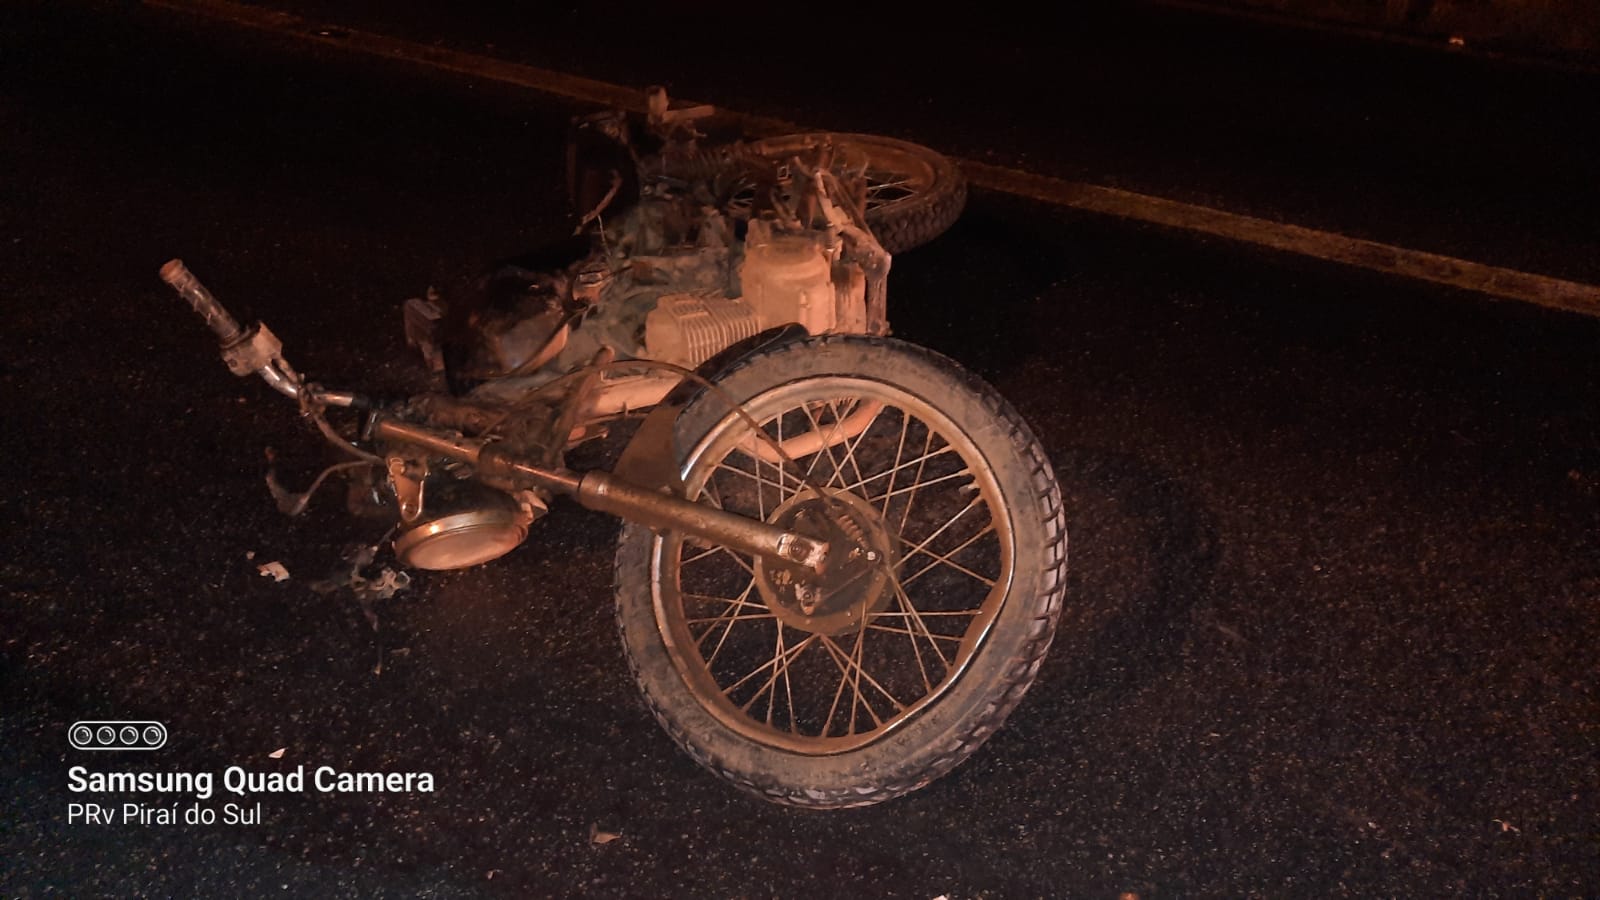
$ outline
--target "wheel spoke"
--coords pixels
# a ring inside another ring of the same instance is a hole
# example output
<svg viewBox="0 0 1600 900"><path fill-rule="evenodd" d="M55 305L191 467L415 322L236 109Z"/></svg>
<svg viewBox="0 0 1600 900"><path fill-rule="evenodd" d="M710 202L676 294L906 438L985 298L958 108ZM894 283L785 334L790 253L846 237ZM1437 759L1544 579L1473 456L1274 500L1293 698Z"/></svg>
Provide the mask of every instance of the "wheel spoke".
<svg viewBox="0 0 1600 900"><path fill-rule="evenodd" d="M723 547L717 546L701 551L693 556L682 559L679 566L683 566L709 557L723 551Z"/></svg>
<svg viewBox="0 0 1600 900"><path fill-rule="evenodd" d="M955 448L947 445L937 450L930 451L926 450L926 445L931 443L932 435L930 434L922 455L868 477L861 481L842 486L841 490L853 491L879 479L915 465L919 466L924 465L927 461L948 453L955 452ZM882 499L874 496L873 500Z"/></svg>
<svg viewBox="0 0 1600 900"><path fill-rule="evenodd" d="M715 601L722 601L730 604L724 613L731 612L736 614L739 610L751 605L760 608L757 604L750 603L747 599L755 586L754 575L737 598L730 601L726 598L715 597L703 598ZM708 669L719 653L733 628L736 619L730 617L724 627L722 633L706 662ZM699 637L695 638L697 648L703 646L704 638L716 630L716 625L712 624ZM699 595L687 595L686 599Z"/></svg>
<svg viewBox="0 0 1600 900"><path fill-rule="evenodd" d="M945 557L935 555L935 562L929 564L911 576L901 581L903 585L908 584L942 564L947 566L991 588L997 583L994 579L979 574L966 567L952 561Z"/></svg>
<svg viewBox="0 0 1600 900"><path fill-rule="evenodd" d="M886 610L876 613L874 618L891 617L909 618L914 615L924 618L955 616L975 616L981 614L982 609L971 609L969 610L923 610L912 613L901 612Z"/></svg>
<svg viewBox="0 0 1600 900"><path fill-rule="evenodd" d="M901 418L901 427L894 458L889 471L890 477L881 512L886 518L888 514L888 506L893 493L896 477L894 473L898 471L900 463L903 458L905 441L911 417L903 414Z"/></svg>
<svg viewBox="0 0 1600 900"><path fill-rule="evenodd" d="M764 694L768 697L768 714L767 725L771 724L770 716L775 695L777 682L787 667L787 660L781 655L775 654L772 661L772 671L755 693L740 707L740 711L748 714ZM731 687L727 690L730 696L735 687Z"/></svg>
<svg viewBox="0 0 1600 900"><path fill-rule="evenodd" d="M873 503L881 499L887 504L889 498L893 496L910 493L914 496L915 492L925 487L941 483L962 477L970 477L973 473L968 469L964 468L956 472L901 487L890 493L867 499ZM902 516L901 528L903 529L911 507L911 500L908 500Z"/></svg>
<svg viewBox="0 0 1600 900"><path fill-rule="evenodd" d="M776 682L778 677L787 678L788 666L784 664L780 664L775 673L767 694L766 724L771 728L777 693ZM785 656L784 651L783 626L780 621L775 628L774 649L774 659L783 660Z"/></svg>
<svg viewBox="0 0 1600 900"><path fill-rule="evenodd" d="M851 733L854 733L854 709L858 704L880 726L884 723L860 689L862 680L882 695L897 711L902 711L907 707L866 671L858 656L863 645L864 630L857 632L858 640L852 652L848 653L829 637L821 635L822 645L841 672L841 692L845 684L851 684L853 692L852 707L850 711ZM830 709L830 724L832 713Z"/></svg>
<svg viewBox="0 0 1600 900"><path fill-rule="evenodd" d="M784 413L780 412L775 418L776 436L776 443L779 448L784 447L783 425ZM784 460L781 459L774 464L778 468L781 483L784 476L789 475L784 466ZM779 501L782 502L788 498L780 489ZM804 487L804 481L800 480L800 486ZM797 487L796 492L801 489Z"/></svg>
<svg viewBox="0 0 1600 900"><path fill-rule="evenodd" d="M823 722L821 737L827 738L830 734L840 699L841 699L848 679L846 670L841 666L841 678L836 688L826 716ZM824 648L837 667L838 663L835 649L824 643Z"/></svg>
<svg viewBox="0 0 1600 900"><path fill-rule="evenodd" d="M823 646L836 666L840 669L840 680L837 687L824 724L823 736L826 737L830 730L841 698L847 684L851 684L851 669L840 661L841 657L850 660L837 645L827 636L821 634ZM848 724L846 734L852 736L855 732L855 713L861 699L859 687L859 677L852 686L853 690L850 707L847 717ZM860 634L855 649L860 650ZM869 705L868 713L876 718Z"/></svg>
<svg viewBox="0 0 1600 900"><path fill-rule="evenodd" d="M925 686L925 691L931 692L933 688L933 683L929 677L926 666L920 648L917 643L915 633L908 628L904 629L894 629L884 626L869 623L866 627L893 633L902 633L907 635L919 673Z"/></svg>
<svg viewBox="0 0 1600 900"><path fill-rule="evenodd" d="M834 439L837 435L841 421L836 417L834 422L830 426L830 430L822 442L822 446L813 459L805 480L809 482L817 462L825 452L830 462L833 473L829 478L830 485L841 469L837 458L833 452ZM802 407L813 431L821 433L822 427L808 405ZM833 401L825 401L831 405Z"/></svg>
<svg viewBox="0 0 1600 900"><path fill-rule="evenodd" d="M778 491L777 506L807 487L810 469L804 473L790 472L790 463L798 469L799 461L789 458L786 453L780 453L777 460L764 459L760 454L755 454L758 473L762 463L769 465L778 473L776 485ZM787 413L775 416L775 433L773 443L781 449L786 447L784 424ZM768 478L769 484L774 482Z"/></svg>
<svg viewBox="0 0 1600 900"><path fill-rule="evenodd" d="M933 558L933 562L901 581L902 586L908 585L927 572L941 564L946 565L975 579L993 588L995 580L981 575L962 565L954 562L953 557L981 538L995 531L995 525L991 522L981 530L947 553L942 555L918 546L914 551ZM897 569L907 562L912 554L907 554L895 564ZM907 543L904 538L899 538L902 542Z"/></svg>
<svg viewBox="0 0 1600 900"><path fill-rule="evenodd" d="M731 549L725 546L720 545L714 550L725 554L755 579L756 574L752 566L739 556Z"/></svg>
<svg viewBox="0 0 1600 900"><path fill-rule="evenodd" d="M850 725L848 734L856 734L856 710L858 706L865 705L867 713L878 726L881 722L869 705L864 702L860 687L861 664L860 660L864 642L865 630L857 631L857 636L850 660L854 665L855 677L851 680L852 700L849 719ZM831 642L825 639L823 646L827 646Z"/></svg>
<svg viewBox="0 0 1600 900"><path fill-rule="evenodd" d="M721 497L720 490L716 485L714 472L706 478L705 486L702 490L701 496L711 501L715 508L720 509L724 509L724 504Z"/></svg>
<svg viewBox="0 0 1600 900"><path fill-rule="evenodd" d="M891 574L890 582L894 590L897 602L901 604L904 612L908 614L909 625L914 628L919 628L924 636L928 641L929 646L934 652L947 672L951 669L952 665L951 661L945 658L943 653L933 639L932 633L923 619L921 612L917 610L904 591L897 578Z"/></svg>
<svg viewBox="0 0 1600 900"><path fill-rule="evenodd" d="M771 659L751 671L734 683L722 689L722 693L731 698L732 692L767 670L774 670L763 686L740 710L746 711L765 690L773 684L778 676L781 667L786 667L790 661L802 653L816 641L819 635L812 634L798 644L786 649L782 657L776 655Z"/></svg>
<svg viewBox="0 0 1600 900"><path fill-rule="evenodd" d="M759 458L752 457L757 463L757 472L753 472L723 463L718 463L717 470L735 473L757 482L758 499L764 486L776 487L781 495L783 488L782 482L774 482L760 475L759 470L760 462ZM764 521L765 517L764 511L760 516ZM760 507L764 510L764 506Z"/></svg>
<svg viewBox="0 0 1600 900"><path fill-rule="evenodd" d="M915 195L917 186L910 180L902 179L897 181L886 181L869 183L866 194L868 203L876 201L881 205L886 205Z"/></svg>
<svg viewBox="0 0 1600 900"><path fill-rule="evenodd" d="M795 713L792 682L789 672L789 667L785 665L783 676L788 712L789 729L791 733L798 733L797 718ZM777 626L778 630L778 639L781 653L783 644L783 635L784 625L780 621Z"/></svg>
<svg viewBox="0 0 1600 900"><path fill-rule="evenodd" d="M856 671L856 675L852 684L854 695L860 702L874 722L875 727L881 727L882 721L877 715L861 691L861 679L864 672L863 659L866 630L861 628L857 633L853 659ZM855 716L852 708L852 733L854 733ZM869 683L878 686L876 681L869 678Z"/></svg>
<svg viewBox="0 0 1600 900"><path fill-rule="evenodd" d="M755 613L729 616L723 615L712 617L701 617L686 619L684 624L693 625L711 623L718 623L730 621L752 621L777 618L774 613ZM713 599L723 599L721 598L709 598Z"/></svg>
<svg viewBox="0 0 1600 900"><path fill-rule="evenodd" d="M885 408L882 404L878 404L877 409L871 416L853 440L846 439L844 443L845 449L845 459L850 465L858 481L863 477L856 455L857 449L870 432ZM828 486L833 486L835 480L842 482L844 478L842 469L835 472L835 478L830 479ZM860 400L855 400L851 407L851 415L860 409ZM836 408L835 413L836 421L842 421L844 417Z"/></svg>
<svg viewBox="0 0 1600 900"><path fill-rule="evenodd" d="M927 461L930 457L927 451L931 446L935 433L932 428L928 428L925 439L924 452L918 465L911 487L911 493L902 512L899 525L896 529L896 534L903 534L909 518L917 486L922 483L922 474L925 470ZM884 500L886 507L891 497L885 495Z"/></svg>
<svg viewBox="0 0 1600 900"><path fill-rule="evenodd" d="M916 554L926 552L925 548L970 511L982 502L982 498L978 496L973 496L964 507L942 525L916 545L911 545L912 549L903 555L899 561L893 567L897 570ZM903 543L910 545L910 541L897 534L896 538Z"/></svg>
<svg viewBox="0 0 1600 900"><path fill-rule="evenodd" d="M914 635L918 633L906 628L898 628L874 623L866 627L871 630L894 634L907 635ZM943 640L958 643L963 639L963 635L948 635L933 633L928 636L935 640ZM927 686L931 689L931 684Z"/></svg>

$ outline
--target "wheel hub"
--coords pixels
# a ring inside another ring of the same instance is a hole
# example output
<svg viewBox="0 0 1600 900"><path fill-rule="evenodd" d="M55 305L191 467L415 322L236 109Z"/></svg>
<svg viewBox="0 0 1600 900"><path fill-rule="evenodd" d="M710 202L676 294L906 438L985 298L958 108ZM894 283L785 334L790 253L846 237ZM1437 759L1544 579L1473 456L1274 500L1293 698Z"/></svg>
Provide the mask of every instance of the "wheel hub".
<svg viewBox="0 0 1600 900"><path fill-rule="evenodd" d="M820 575L798 567L770 564L758 557L755 563L756 585L767 607L785 625L808 632L833 636L855 632L888 604L892 593L889 574L892 570L891 540L878 511L854 493L824 491L821 497L804 490L776 508L768 519L771 524L830 542L827 570Z"/></svg>

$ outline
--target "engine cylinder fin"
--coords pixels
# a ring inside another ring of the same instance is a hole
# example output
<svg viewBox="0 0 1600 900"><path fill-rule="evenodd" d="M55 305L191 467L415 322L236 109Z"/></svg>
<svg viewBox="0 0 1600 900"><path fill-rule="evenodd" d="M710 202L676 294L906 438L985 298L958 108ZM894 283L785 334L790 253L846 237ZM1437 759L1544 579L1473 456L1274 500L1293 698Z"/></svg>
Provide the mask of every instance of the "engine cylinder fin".
<svg viewBox="0 0 1600 900"><path fill-rule="evenodd" d="M645 329L648 352L651 357L691 368L695 367L731 344L754 335L761 330L761 319L750 305L738 299L690 294L676 294L661 297L656 306L646 317Z"/></svg>

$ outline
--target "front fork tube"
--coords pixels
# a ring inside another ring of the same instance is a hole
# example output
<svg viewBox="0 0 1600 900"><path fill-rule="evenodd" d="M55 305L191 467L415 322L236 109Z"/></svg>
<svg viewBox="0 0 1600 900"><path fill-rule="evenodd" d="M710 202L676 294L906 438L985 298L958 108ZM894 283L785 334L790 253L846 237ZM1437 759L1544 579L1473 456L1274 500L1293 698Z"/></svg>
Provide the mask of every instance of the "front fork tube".
<svg viewBox="0 0 1600 900"><path fill-rule="evenodd" d="M532 464L488 444L378 415L370 429L376 440L415 446L431 454L473 464L481 476L507 480L520 485L571 497L585 507L657 529L675 530L752 555L759 556L787 566L799 566L820 574L825 569L829 546L827 542L717 508L638 486L606 472L594 470L583 472Z"/></svg>

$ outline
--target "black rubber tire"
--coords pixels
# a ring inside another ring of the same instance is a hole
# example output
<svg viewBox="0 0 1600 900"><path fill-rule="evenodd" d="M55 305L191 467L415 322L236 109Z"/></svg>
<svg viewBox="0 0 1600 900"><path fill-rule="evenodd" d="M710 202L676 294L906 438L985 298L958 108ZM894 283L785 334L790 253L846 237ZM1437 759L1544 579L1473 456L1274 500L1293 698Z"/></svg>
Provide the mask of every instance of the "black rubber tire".
<svg viewBox="0 0 1600 900"><path fill-rule="evenodd" d="M934 352L896 340L849 335L812 338L755 353L724 373L717 383L720 391L703 390L680 414L675 435L680 473L692 449L728 414L731 402L746 403L775 388L792 389L796 382L844 374L877 381L931 402L967 435L995 478L1012 534L1012 578L989 628L961 675L922 710L874 743L830 755L803 754L750 739L713 715L674 662L657 619L653 560L666 539L641 525L624 525L615 560L616 611L622 644L648 707L675 741L697 762L743 791L780 804L814 808L863 807L922 788L960 763L1002 724L1034 680L1053 637L1065 593L1067 539L1060 490L1045 453L1026 424L993 387Z"/></svg>
<svg viewBox="0 0 1600 900"><path fill-rule="evenodd" d="M936 238L951 227L963 211L967 195L967 182L959 167L950 159L926 147L914 143L876 135L847 133L807 133L769 138L752 142L746 146L747 152L766 159L781 159L799 149L826 142L864 154L870 162L869 171L911 173L924 183L916 192L879 205L869 205L866 216L868 226L886 251L893 255L916 248Z"/></svg>

